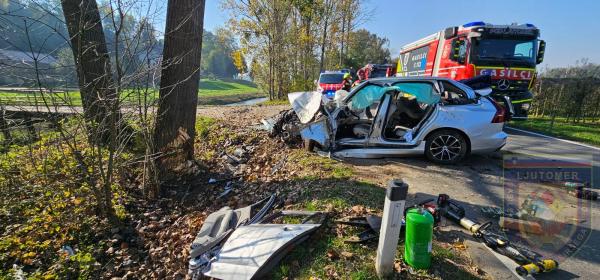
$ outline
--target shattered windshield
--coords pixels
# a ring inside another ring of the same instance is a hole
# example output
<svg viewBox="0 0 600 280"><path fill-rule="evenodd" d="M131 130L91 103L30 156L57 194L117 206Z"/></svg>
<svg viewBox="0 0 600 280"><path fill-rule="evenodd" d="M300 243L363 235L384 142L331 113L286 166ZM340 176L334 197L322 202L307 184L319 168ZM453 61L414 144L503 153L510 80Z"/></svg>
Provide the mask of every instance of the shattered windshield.
<svg viewBox="0 0 600 280"><path fill-rule="evenodd" d="M499 39L480 39L478 40L474 40L474 56L477 61L484 60L498 60L502 61L535 63L536 55L536 40L521 40Z"/></svg>

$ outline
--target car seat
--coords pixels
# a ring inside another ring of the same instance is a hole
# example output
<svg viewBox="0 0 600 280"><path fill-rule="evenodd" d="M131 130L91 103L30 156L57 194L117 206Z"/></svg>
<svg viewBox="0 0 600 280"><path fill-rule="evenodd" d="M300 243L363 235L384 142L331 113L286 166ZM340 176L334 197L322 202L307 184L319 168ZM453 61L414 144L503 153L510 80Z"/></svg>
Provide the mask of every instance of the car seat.
<svg viewBox="0 0 600 280"><path fill-rule="evenodd" d="M352 129L353 133L356 137L365 138L367 137L369 133L371 128L371 124L361 123L354 125Z"/></svg>

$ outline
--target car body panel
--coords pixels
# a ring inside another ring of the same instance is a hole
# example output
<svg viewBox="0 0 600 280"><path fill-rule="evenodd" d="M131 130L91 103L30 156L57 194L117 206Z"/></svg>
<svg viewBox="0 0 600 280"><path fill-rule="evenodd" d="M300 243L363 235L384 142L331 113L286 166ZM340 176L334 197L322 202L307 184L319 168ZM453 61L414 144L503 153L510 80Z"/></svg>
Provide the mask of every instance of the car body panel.
<svg viewBox="0 0 600 280"><path fill-rule="evenodd" d="M288 94L288 99L294 111L298 117L301 123L305 124L309 122L315 115L320 109L322 100L322 96L313 92L296 92Z"/></svg>

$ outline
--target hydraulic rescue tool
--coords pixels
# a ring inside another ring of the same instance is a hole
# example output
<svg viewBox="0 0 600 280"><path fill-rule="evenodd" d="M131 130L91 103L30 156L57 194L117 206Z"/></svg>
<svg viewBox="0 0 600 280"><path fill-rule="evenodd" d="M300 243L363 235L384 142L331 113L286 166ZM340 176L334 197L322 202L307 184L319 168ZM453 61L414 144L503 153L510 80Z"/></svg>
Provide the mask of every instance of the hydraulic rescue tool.
<svg viewBox="0 0 600 280"><path fill-rule="evenodd" d="M499 253L510 258L518 264L516 271L519 275L524 276L545 272L549 272L558 268L558 262L552 259L546 258L533 251L511 243L508 239L501 235L490 230L489 228L492 223L488 222L481 224L465 217L465 209L454 201L450 200L449 196L445 194L439 194L437 201L437 205L435 208L431 207L426 207L429 211L440 212L443 216L452 221L459 224L472 233L474 237L482 241L490 248Z"/></svg>

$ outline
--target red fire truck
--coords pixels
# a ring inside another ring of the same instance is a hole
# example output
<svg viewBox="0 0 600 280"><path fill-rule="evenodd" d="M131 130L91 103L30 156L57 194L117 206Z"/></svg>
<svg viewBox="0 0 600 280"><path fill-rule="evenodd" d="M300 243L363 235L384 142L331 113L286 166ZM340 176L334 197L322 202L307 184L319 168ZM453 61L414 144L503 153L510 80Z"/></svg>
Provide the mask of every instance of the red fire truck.
<svg viewBox="0 0 600 280"><path fill-rule="evenodd" d="M535 66L543 61L545 46L545 42L539 39L540 32L538 28L532 24L496 25L479 21L448 28L402 47L400 53L397 69L397 76L436 76L447 77L457 80L465 79L480 75L490 75L492 79L492 96L499 100L504 95L509 96L515 109L515 118L526 118L532 99L532 94L530 90L534 82L536 74Z"/></svg>

